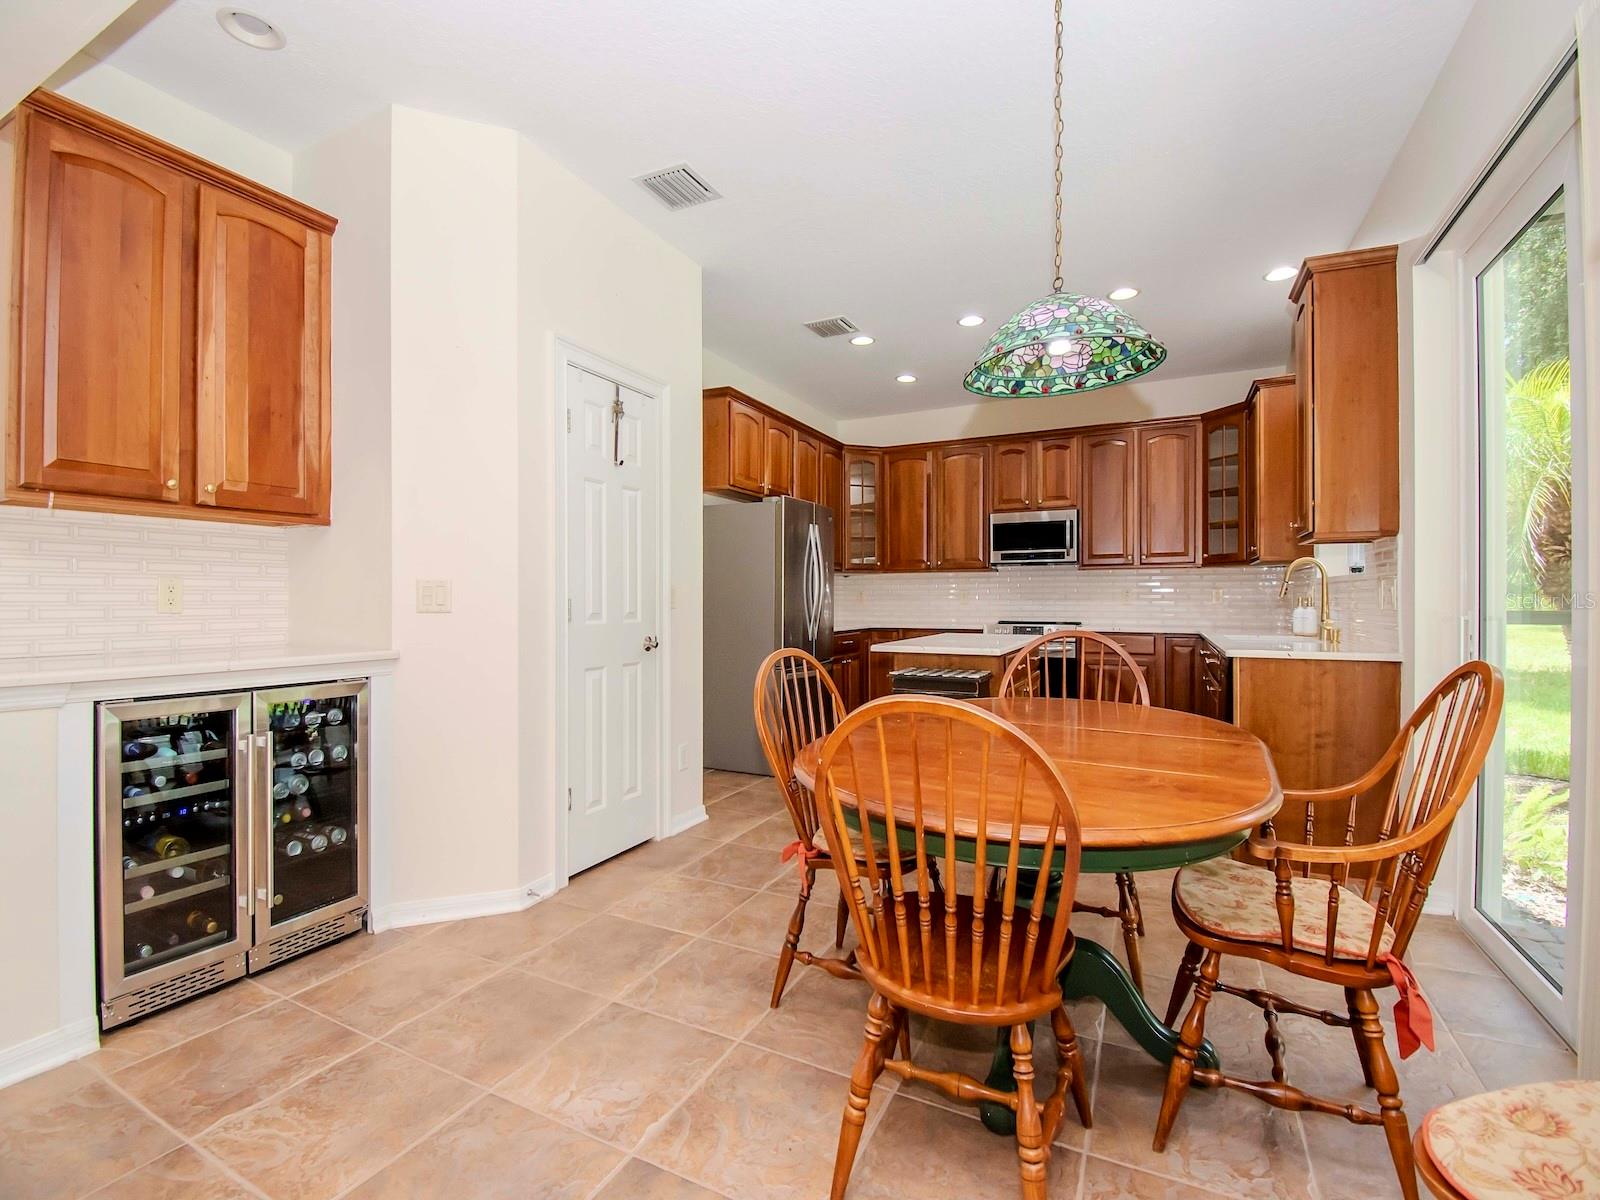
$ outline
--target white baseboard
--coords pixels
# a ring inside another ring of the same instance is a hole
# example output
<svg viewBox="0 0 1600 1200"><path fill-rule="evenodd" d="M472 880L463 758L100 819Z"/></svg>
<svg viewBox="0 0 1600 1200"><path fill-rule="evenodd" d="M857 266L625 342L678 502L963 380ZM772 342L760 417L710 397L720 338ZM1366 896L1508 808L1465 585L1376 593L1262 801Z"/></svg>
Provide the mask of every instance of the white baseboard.
<svg viewBox="0 0 1600 1200"><path fill-rule="evenodd" d="M99 1047L99 1031L95 1018L87 1018L0 1050L0 1089L94 1052Z"/></svg>
<svg viewBox="0 0 1600 1200"><path fill-rule="evenodd" d="M702 803L680 814L674 815L671 819L666 836L674 836L698 825L708 820L708 815Z"/></svg>
<svg viewBox="0 0 1600 1200"><path fill-rule="evenodd" d="M516 912L527 908L555 892L553 877L545 876L519 887L498 891L442 897L424 900L396 902L374 912L373 928L377 931Z"/></svg>
<svg viewBox="0 0 1600 1200"><path fill-rule="evenodd" d="M1423 905L1423 913L1432 916L1456 916L1457 910L1457 898L1453 889L1437 888L1430 892Z"/></svg>

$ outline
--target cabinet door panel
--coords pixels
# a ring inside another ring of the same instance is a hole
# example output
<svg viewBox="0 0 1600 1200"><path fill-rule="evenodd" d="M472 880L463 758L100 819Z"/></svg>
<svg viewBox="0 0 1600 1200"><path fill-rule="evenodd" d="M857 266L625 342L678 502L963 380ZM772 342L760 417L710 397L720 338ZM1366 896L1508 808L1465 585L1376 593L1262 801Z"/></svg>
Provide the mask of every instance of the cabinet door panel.
<svg viewBox="0 0 1600 1200"><path fill-rule="evenodd" d="M1199 641L1198 637L1166 635L1162 640L1164 648L1163 707L1188 712L1198 712L1203 668L1199 654Z"/></svg>
<svg viewBox="0 0 1600 1200"><path fill-rule="evenodd" d="M1251 470L1254 482L1252 509L1256 562L1287 562L1298 556L1297 527L1297 394L1293 380L1260 387L1256 394L1253 412Z"/></svg>
<svg viewBox="0 0 1600 1200"><path fill-rule="evenodd" d="M85 133L32 114L28 119L20 253L19 401L17 413L17 482L22 486L95 495L174 501L180 499L180 459L184 225L185 198L192 186L182 175Z"/></svg>
<svg viewBox="0 0 1600 1200"><path fill-rule="evenodd" d="M199 503L222 507L308 515L326 512L328 480L327 238L265 207L202 184L200 194L198 313L199 319L196 466Z"/></svg>
<svg viewBox="0 0 1600 1200"><path fill-rule="evenodd" d="M1313 387L1312 299L1309 289L1295 312L1291 361L1295 369L1296 425L1296 447L1297 451L1295 535L1298 541L1309 540L1313 528L1315 487L1314 476L1316 459L1314 442Z"/></svg>
<svg viewBox="0 0 1600 1200"><path fill-rule="evenodd" d="M844 507L843 460L841 450L832 444L824 443L821 448L819 471L819 502L833 513L834 523L835 566L841 570L845 563L847 536Z"/></svg>
<svg viewBox="0 0 1600 1200"><path fill-rule="evenodd" d="M1045 509L1076 507L1079 503L1079 437L1065 437L1043 438L1037 442L1037 487L1036 498L1038 506Z"/></svg>
<svg viewBox="0 0 1600 1200"><path fill-rule="evenodd" d="M1250 555L1250 450L1245 409L1239 408L1207 416L1202 425L1202 520L1204 524L1202 542L1202 560L1206 566L1247 562Z"/></svg>
<svg viewBox="0 0 1600 1200"><path fill-rule="evenodd" d="M798 499L816 502L821 498L821 443L815 438L797 430L794 437L792 493Z"/></svg>
<svg viewBox="0 0 1600 1200"><path fill-rule="evenodd" d="M905 451L890 451L884 455L884 470L887 504L885 524L887 568L893 570L930 569L933 564L931 524L933 469L933 451L920 449Z"/></svg>
<svg viewBox="0 0 1600 1200"><path fill-rule="evenodd" d="M1030 439L1001 441L993 443L992 454L993 475L991 512L1017 511L1032 508L1035 492L1035 461L1037 450L1036 443Z"/></svg>
<svg viewBox="0 0 1600 1200"><path fill-rule="evenodd" d="M987 568L987 481L989 457L986 447L981 445L961 445L942 448L937 457L935 563L940 570Z"/></svg>
<svg viewBox="0 0 1600 1200"><path fill-rule="evenodd" d="M794 445L795 433L790 427L769 417L765 423L765 491L771 495L791 495L793 487Z"/></svg>
<svg viewBox="0 0 1600 1200"><path fill-rule="evenodd" d="M886 516L883 455L875 451L848 451L844 457L846 516L846 538L845 565L847 569L876 569L884 564L884 532Z"/></svg>
<svg viewBox="0 0 1600 1200"><path fill-rule="evenodd" d="M1136 559L1134 492L1135 457L1133 430L1119 429L1086 436L1083 441L1083 491L1081 520L1082 541L1080 564L1087 567L1135 565Z"/></svg>
<svg viewBox="0 0 1600 1200"><path fill-rule="evenodd" d="M1199 562L1198 525L1198 501L1199 423L1138 429L1139 559L1140 565L1193 565Z"/></svg>
<svg viewBox="0 0 1600 1200"><path fill-rule="evenodd" d="M729 483L732 487L759 495L764 492L766 480L765 416L761 411L730 398L728 416Z"/></svg>

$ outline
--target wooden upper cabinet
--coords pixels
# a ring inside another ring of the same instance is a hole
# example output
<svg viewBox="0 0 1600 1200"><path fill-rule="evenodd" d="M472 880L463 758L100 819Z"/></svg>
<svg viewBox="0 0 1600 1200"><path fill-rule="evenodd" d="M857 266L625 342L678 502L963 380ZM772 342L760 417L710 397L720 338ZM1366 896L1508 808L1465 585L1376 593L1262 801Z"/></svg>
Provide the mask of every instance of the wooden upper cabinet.
<svg viewBox="0 0 1600 1200"><path fill-rule="evenodd" d="M198 350L196 471L198 503L266 512L307 515L327 509L329 424L328 271L329 238L258 203L203 184L199 195Z"/></svg>
<svg viewBox="0 0 1600 1200"><path fill-rule="evenodd" d="M35 91L0 128L0 262L13 264L14 334L0 340L0 375L9 386L5 501L12 503L275 524L327 524L331 494L329 298L333 218L56 95Z"/></svg>
<svg viewBox="0 0 1600 1200"><path fill-rule="evenodd" d="M997 440L991 445L992 489L990 511L998 512L1075 507L1078 503L1079 471L1079 438L1074 435L1052 435L1043 437Z"/></svg>
<svg viewBox="0 0 1600 1200"><path fill-rule="evenodd" d="M891 449L883 454L885 495L880 504L880 520L885 538L885 568L891 570L931 569L934 565L932 525L934 451L930 448Z"/></svg>
<svg viewBox="0 0 1600 1200"><path fill-rule="evenodd" d="M821 497L821 464L822 445L819 439L803 431L795 430L793 442L792 495L799 499L818 503Z"/></svg>
<svg viewBox="0 0 1600 1200"><path fill-rule="evenodd" d="M991 512L1020 511L1033 507L1035 496L1037 445L1032 439L999 440L992 444L991 456L993 476L992 483Z"/></svg>
<svg viewBox="0 0 1600 1200"><path fill-rule="evenodd" d="M844 501L843 456L841 448L831 443L822 443L819 460L819 502L832 511L834 522L835 567L842 569L844 565L847 536L846 515Z"/></svg>
<svg viewBox="0 0 1600 1200"><path fill-rule="evenodd" d="M1201 424L1197 421L1137 429L1138 563L1144 566L1196 565L1199 561L1199 489L1197 485Z"/></svg>
<svg viewBox="0 0 1600 1200"><path fill-rule="evenodd" d="M793 491L793 475L795 456L795 430L785 423L768 416L765 421L764 432L766 495L791 495Z"/></svg>
<svg viewBox="0 0 1600 1200"><path fill-rule="evenodd" d="M181 500L182 382L185 207L194 185L180 173L89 133L32 113L27 119L22 177L18 399L14 410L15 484L26 488L170 502Z"/></svg>
<svg viewBox="0 0 1600 1200"><path fill-rule="evenodd" d="M1251 559L1249 516L1251 492L1247 405L1240 405L1206 415L1202 423L1202 563L1207 566L1243 563Z"/></svg>
<svg viewBox="0 0 1600 1200"><path fill-rule="evenodd" d="M1251 481L1251 502L1249 508L1249 562L1291 562L1301 550L1296 536L1298 467L1297 460L1297 400L1294 377L1286 375L1253 381L1248 405L1249 473Z"/></svg>
<svg viewBox="0 0 1600 1200"><path fill-rule="evenodd" d="M845 502L844 567L848 570L874 570L883 566L884 546L884 457L881 451L851 448L843 451L844 495Z"/></svg>
<svg viewBox="0 0 1600 1200"><path fill-rule="evenodd" d="M1302 543L1370 541L1397 533L1399 522L1398 450L1399 376L1395 245L1306 259L1289 297L1296 306L1293 351L1300 420L1301 500L1297 536Z"/></svg>
<svg viewBox="0 0 1600 1200"><path fill-rule="evenodd" d="M1082 437L1082 485L1080 531L1081 540L1080 565L1086 567L1130 566L1138 562L1135 511L1135 433L1133 427L1098 431Z"/></svg>
<svg viewBox="0 0 1600 1200"><path fill-rule="evenodd" d="M1310 379L1312 359L1312 296L1307 292L1296 307L1291 332L1291 360L1297 379L1294 402L1296 431L1294 450L1295 472L1294 490L1295 504L1292 526L1298 543L1311 530L1313 509L1314 450L1310 386L1300 386L1299 379Z"/></svg>
<svg viewBox="0 0 1600 1200"><path fill-rule="evenodd" d="M1079 453L1080 439L1076 436L1054 436L1037 439L1036 498L1038 507L1049 509L1076 507L1079 503Z"/></svg>
<svg viewBox="0 0 1600 1200"><path fill-rule="evenodd" d="M763 495L766 485L767 454L765 436L767 419L762 411L740 401L731 399L727 403L726 477L730 487L757 495Z"/></svg>
<svg viewBox="0 0 1600 1200"><path fill-rule="evenodd" d="M935 567L942 570L988 569L987 551L989 448L981 443L958 443L939 448L935 462L935 503L934 507Z"/></svg>

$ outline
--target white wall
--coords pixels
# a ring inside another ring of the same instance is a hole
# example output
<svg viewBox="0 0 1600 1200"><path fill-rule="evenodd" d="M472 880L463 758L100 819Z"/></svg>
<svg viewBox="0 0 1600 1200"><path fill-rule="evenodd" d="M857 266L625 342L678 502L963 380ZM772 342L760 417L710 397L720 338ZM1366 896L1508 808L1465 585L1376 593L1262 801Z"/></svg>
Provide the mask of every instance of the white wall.
<svg viewBox="0 0 1600 1200"><path fill-rule="evenodd" d="M1283 363L1248 370L1168 380L1156 376L1078 397L1048 397L976 400L972 404L875 417L848 419L837 422L837 436L848 445L884 445L975 436L990 436L1052 428L1118 422L1132 422L1195 414L1245 400L1252 380L1283 373ZM1286 306L1284 350L1287 355L1289 316Z"/></svg>
<svg viewBox="0 0 1600 1200"><path fill-rule="evenodd" d="M7 113L25 96L72 57L129 6L129 0L8 0L0 9L0 113Z"/></svg>
<svg viewBox="0 0 1600 1200"><path fill-rule="evenodd" d="M295 196L294 159L289 152L241 130L107 64L80 53L47 81L45 87L275 190Z"/></svg>
<svg viewBox="0 0 1600 1200"><path fill-rule="evenodd" d="M663 736L671 765L667 779L674 815L692 814L702 798L701 272L697 264L653 234L525 139L518 144L520 207L518 234L521 375L520 620L524 818L522 826L523 879L541 879L554 868L553 837L556 808L556 706L565 701L564 683L556 676L556 619L563 600L553 591L553 567L561 551L553 451L563 419L555 404L554 342L557 337L667 386L667 408L660 426L666 441L666 571L671 605L662 637L668 679Z"/></svg>
<svg viewBox="0 0 1600 1200"><path fill-rule="evenodd" d="M1350 244L1354 248L1402 242L1424 235L1443 218L1511 128L1511 124L1575 36L1576 0L1478 0Z"/></svg>
<svg viewBox="0 0 1600 1200"><path fill-rule="evenodd" d="M58 960L58 922L54 899L57 891L56 710L0 712L0 763L4 764L7 834L0 842L0 914L0 961L7 962L7 985L0 988L0 1059L26 1041L55 1033L61 1023ZM86 864L82 886L92 890L92 878ZM93 805L92 797L84 796L85 805Z"/></svg>
<svg viewBox="0 0 1600 1200"><path fill-rule="evenodd" d="M709 349L704 349L702 357L703 387L732 387L824 433L837 436L838 419L810 400L800 398L748 369Z"/></svg>
<svg viewBox="0 0 1600 1200"><path fill-rule="evenodd" d="M316 648L392 647L391 442L391 113L387 109L299 154L293 164L297 196L336 215L340 222L334 241L331 324L335 351L332 362L332 524L291 530L288 535L290 637L298 644Z"/></svg>

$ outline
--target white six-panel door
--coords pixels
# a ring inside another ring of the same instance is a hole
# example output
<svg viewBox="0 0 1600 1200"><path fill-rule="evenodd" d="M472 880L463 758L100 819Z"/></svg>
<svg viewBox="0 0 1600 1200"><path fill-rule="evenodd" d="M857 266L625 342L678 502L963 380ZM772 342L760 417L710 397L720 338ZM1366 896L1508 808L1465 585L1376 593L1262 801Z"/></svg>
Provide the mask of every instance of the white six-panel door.
<svg viewBox="0 0 1600 1200"><path fill-rule="evenodd" d="M660 793L659 626L660 541L656 533L661 501L655 449L659 423L653 399L569 364L565 383L570 415L567 451L567 576L570 599L565 705L568 736L568 874L574 874L655 836Z"/></svg>

